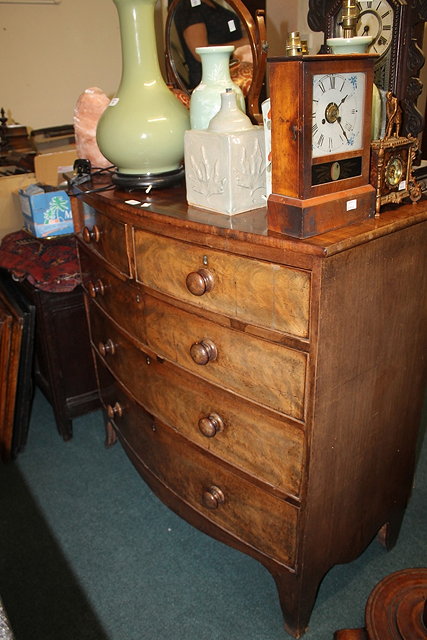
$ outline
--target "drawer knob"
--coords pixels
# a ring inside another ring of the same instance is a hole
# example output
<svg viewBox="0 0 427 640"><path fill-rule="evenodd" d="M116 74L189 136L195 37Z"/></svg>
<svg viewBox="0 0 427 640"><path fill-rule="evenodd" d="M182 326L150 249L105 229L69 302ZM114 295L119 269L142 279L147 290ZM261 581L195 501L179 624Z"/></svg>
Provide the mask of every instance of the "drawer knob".
<svg viewBox="0 0 427 640"><path fill-rule="evenodd" d="M111 339L107 339L108 340L104 343L99 341L98 348L98 349L102 357L106 357L108 355L114 355L115 351L115 346L112 340Z"/></svg>
<svg viewBox="0 0 427 640"><path fill-rule="evenodd" d="M123 409L119 402L117 402L113 405L108 404L106 408L108 417L112 420L116 418L121 418L123 414Z"/></svg>
<svg viewBox="0 0 427 640"><path fill-rule="evenodd" d="M190 293L196 296L201 296L206 293L212 290L214 285L214 279L213 275L209 270L205 269L199 269L198 271L189 273L186 279L186 286Z"/></svg>
<svg viewBox="0 0 427 640"><path fill-rule="evenodd" d="M91 231L88 226L84 226L82 233L84 242L88 244L92 242L98 243L100 239L101 233L99 227L96 225L94 225Z"/></svg>
<svg viewBox="0 0 427 640"><path fill-rule="evenodd" d="M216 345L209 339L205 339L200 342L192 344L190 350L190 354L194 362L199 365L205 365L211 361L216 360L218 353Z"/></svg>
<svg viewBox="0 0 427 640"><path fill-rule="evenodd" d="M202 434L203 435L208 438L214 437L217 433L223 429L224 425L222 418L216 413L212 413L205 417L201 418L198 423L199 429Z"/></svg>
<svg viewBox="0 0 427 640"><path fill-rule="evenodd" d="M100 279L99 279L94 282L90 281L87 286L89 294L91 298L95 298L99 295L104 295L105 293L105 287L103 283Z"/></svg>
<svg viewBox="0 0 427 640"><path fill-rule="evenodd" d="M218 486L212 485L203 492L202 500L205 507L212 510L217 509L220 505L224 503L225 499L224 495L222 491Z"/></svg>

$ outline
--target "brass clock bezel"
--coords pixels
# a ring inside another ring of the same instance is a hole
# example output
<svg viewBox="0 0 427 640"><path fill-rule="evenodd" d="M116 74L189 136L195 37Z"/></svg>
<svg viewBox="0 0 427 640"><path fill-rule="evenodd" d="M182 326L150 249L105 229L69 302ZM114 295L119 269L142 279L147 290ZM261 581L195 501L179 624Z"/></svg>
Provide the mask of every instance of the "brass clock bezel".
<svg viewBox="0 0 427 640"><path fill-rule="evenodd" d="M400 155L394 155L389 158L384 170L384 177L386 182L390 188L394 188L398 186L402 181L404 174L404 164ZM398 167L396 170L396 165Z"/></svg>

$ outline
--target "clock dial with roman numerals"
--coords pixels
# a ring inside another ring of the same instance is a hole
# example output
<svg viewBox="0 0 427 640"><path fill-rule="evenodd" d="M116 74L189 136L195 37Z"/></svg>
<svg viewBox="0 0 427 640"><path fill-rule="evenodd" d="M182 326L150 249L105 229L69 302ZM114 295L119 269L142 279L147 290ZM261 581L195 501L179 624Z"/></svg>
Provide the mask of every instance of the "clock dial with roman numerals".
<svg viewBox="0 0 427 640"><path fill-rule="evenodd" d="M313 75L312 142L312 159L360 150L363 143L363 130L366 76L362 71L352 73L334 73Z"/></svg>
<svg viewBox="0 0 427 640"><path fill-rule="evenodd" d="M369 47L369 52L377 54L382 57L388 50L392 41L392 36L394 12L392 6L385 0L360 0L356 3L360 13L357 28L357 36L371 36L373 40Z"/></svg>
<svg viewBox="0 0 427 640"><path fill-rule="evenodd" d="M356 4L359 12L359 18L356 29L356 36L368 36L372 38L372 43L367 47L367 52L378 56L375 66L375 72L374 83L383 90L393 89L392 62L392 57L396 55L396 48L397 26L401 23L402 10L407 6L405 0L357 0ZM335 0L335 5L340 6L335 15L333 33L334 37L342 37L342 14L341 3Z"/></svg>

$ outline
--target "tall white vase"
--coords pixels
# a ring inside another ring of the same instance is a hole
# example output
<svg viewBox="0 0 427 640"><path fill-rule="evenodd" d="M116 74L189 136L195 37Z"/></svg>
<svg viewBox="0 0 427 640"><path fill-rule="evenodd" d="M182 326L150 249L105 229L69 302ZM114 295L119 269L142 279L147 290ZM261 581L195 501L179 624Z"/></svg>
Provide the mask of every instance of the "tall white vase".
<svg viewBox="0 0 427 640"><path fill-rule="evenodd" d="M157 0L113 0L117 8L120 25L122 56L122 75L119 89L100 119L97 128L97 142L102 154L118 169L112 180L119 186L128 187L167 186L183 177L184 133L189 127L189 112L166 86L158 62L154 21L154 8Z"/></svg>
<svg viewBox="0 0 427 640"><path fill-rule="evenodd" d="M233 82L230 76L229 64L230 60L230 55L234 50L234 45L227 45L223 46L216 46L200 47L196 48L196 52L200 55L202 66L202 78L200 83L193 91L190 102L190 121L192 129L207 129L212 118L221 109L221 93L225 92L227 88L232 88L236 94L237 102L240 109L245 113L246 109L244 97L240 87Z"/></svg>

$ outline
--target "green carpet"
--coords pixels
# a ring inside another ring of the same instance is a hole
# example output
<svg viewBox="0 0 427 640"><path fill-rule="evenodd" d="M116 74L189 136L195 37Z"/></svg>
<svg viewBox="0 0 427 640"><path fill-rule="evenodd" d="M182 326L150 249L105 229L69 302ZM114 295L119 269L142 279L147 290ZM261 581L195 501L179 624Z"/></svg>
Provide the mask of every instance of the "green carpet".
<svg viewBox="0 0 427 640"><path fill-rule="evenodd" d="M268 572L256 561L200 533L166 508L147 488L119 446L105 450L102 415L97 412L74 421L74 439L64 444L57 433L51 408L40 392L36 392L28 444L16 462L0 466L0 594L17 640L255 640L287 640L274 583ZM414 490L396 547L388 554L375 540L360 558L350 564L333 567L321 585L305 640L331 640L335 629L363 626L365 602L371 590L382 577L399 569L427 565L427 441L426 437L419 459Z"/></svg>

